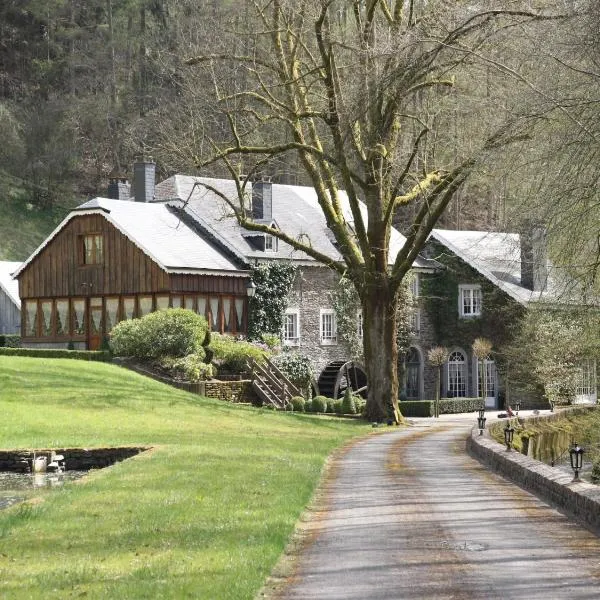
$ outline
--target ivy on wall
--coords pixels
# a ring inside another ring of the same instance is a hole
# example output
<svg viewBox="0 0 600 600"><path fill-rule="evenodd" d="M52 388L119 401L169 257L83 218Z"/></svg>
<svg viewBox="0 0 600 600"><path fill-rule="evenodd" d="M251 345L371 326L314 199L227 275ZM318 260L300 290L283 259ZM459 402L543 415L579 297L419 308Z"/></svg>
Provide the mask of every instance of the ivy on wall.
<svg viewBox="0 0 600 600"><path fill-rule="evenodd" d="M282 330L284 314L288 304L288 296L295 278L297 269L293 264L281 262L270 262L253 268L252 278L256 286L255 296L249 301L248 330L248 339L253 340L261 340L262 334L271 334L279 336Z"/></svg>
<svg viewBox="0 0 600 600"><path fill-rule="evenodd" d="M357 292L351 281L346 277L342 277L331 293L331 300L336 316L338 337L347 347L353 360L360 360L363 356L363 340L359 333L358 322L358 314L361 309L361 303ZM398 294L397 315L397 342L399 354L407 353L412 339L411 328L411 313L415 304L410 288L412 276L408 275L401 286ZM363 329L368 325L363 322Z"/></svg>
<svg viewBox="0 0 600 600"><path fill-rule="evenodd" d="M421 278L421 285L424 307L435 333L436 343L449 348L460 347L468 352L475 338L485 338L491 341L497 364L501 369L503 361L502 351L519 332L526 309L520 304L455 255L449 254L446 248L432 241L430 248L438 261L445 266L443 272ZM460 318L458 308L458 284L480 284L482 293L482 313L480 317Z"/></svg>

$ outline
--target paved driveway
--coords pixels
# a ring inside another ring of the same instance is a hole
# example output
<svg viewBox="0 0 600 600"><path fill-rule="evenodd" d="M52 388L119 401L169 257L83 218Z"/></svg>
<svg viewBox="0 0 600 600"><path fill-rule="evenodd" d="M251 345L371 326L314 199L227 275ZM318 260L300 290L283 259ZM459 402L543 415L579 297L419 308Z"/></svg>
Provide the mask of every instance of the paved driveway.
<svg viewBox="0 0 600 600"><path fill-rule="evenodd" d="M334 476L324 491L324 506L313 512L308 525L311 540L295 559L295 573L273 597L289 600L311 599L362 600L405 599L545 599L600 598L600 539L533 496L487 470L465 454L464 440L474 421L473 415L466 418L421 421L411 428L395 430L360 442L335 463Z"/></svg>

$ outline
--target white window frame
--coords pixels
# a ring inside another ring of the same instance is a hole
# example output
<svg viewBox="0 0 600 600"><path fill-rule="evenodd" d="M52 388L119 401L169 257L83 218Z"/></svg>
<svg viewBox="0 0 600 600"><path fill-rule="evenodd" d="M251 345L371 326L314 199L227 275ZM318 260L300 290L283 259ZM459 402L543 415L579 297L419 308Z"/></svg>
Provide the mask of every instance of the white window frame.
<svg viewBox="0 0 600 600"><path fill-rule="evenodd" d="M275 236L269 234L265 234L264 238L265 244L265 252L276 252L277 250L277 238L275 238Z"/></svg>
<svg viewBox="0 0 600 600"><path fill-rule="evenodd" d="M480 317L482 313L482 296L481 285L475 284L459 284L458 303L459 317L466 318ZM469 310L465 311L465 303L468 309Z"/></svg>
<svg viewBox="0 0 600 600"><path fill-rule="evenodd" d="M300 327L299 308L289 308L285 310L282 334L282 341L285 346L298 346L300 343ZM288 333L290 333L288 326L288 317L292 317L292 329L291 333L296 334L289 336Z"/></svg>
<svg viewBox="0 0 600 600"><path fill-rule="evenodd" d="M335 311L332 309L320 309L320 317L319 321L320 327L320 341L321 345L337 345L337 325Z"/></svg>
<svg viewBox="0 0 600 600"><path fill-rule="evenodd" d="M583 359L577 367L578 369L578 374L576 386L576 394L575 403L581 403L588 402L597 403L597 384L596 363L595 359Z"/></svg>
<svg viewBox="0 0 600 600"><path fill-rule="evenodd" d="M455 349L450 354L446 366L446 396L454 398L468 396L468 379L467 356L461 349ZM459 354L461 359L457 360Z"/></svg>
<svg viewBox="0 0 600 600"><path fill-rule="evenodd" d="M420 297L420 277L418 272L411 273L412 277L410 284L410 289L413 299L416 299Z"/></svg>

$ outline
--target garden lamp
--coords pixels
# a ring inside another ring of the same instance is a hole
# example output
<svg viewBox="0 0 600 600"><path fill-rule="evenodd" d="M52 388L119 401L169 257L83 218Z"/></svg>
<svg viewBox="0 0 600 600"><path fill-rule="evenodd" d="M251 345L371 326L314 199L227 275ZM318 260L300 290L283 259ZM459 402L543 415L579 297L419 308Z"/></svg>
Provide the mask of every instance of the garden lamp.
<svg viewBox="0 0 600 600"><path fill-rule="evenodd" d="M478 418L478 427L480 431L480 435L483 435L483 431L485 428L486 418L481 413L483 411L480 411L480 416Z"/></svg>
<svg viewBox="0 0 600 600"><path fill-rule="evenodd" d="M255 294L256 288L256 286L252 280L251 281L250 279L246 285L246 293L248 298L252 298Z"/></svg>
<svg viewBox="0 0 600 600"><path fill-rule="evenodd" d="M504 437L507 448L507 451L510 451L513 440L514 433L514 429L510 423L511 422L507 422L507 424L504 430Z"/></svg>
<svg viewBox="0 0 600 600"><path fill-rule="evenodd" d="M582 468L583 464L583 455L585 451L583 447L582 449L576 442L574 442L569 450L571 467L574 471L574 480L579 480L579 472Z"/></svg>

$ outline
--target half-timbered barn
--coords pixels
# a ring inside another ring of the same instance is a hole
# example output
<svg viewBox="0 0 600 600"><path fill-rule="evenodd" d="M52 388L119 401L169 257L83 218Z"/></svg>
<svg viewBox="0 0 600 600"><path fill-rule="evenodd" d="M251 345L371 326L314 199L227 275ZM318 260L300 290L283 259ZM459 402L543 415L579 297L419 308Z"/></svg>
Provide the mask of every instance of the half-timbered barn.
<svg viewBox="0 0 600 600"><path fill-rule="evenodd" d="M121 320L141 316L158 309L172 307L187 307L205 315L215 331L236 333L246 331L246 290L249 274L215 248L210 242L199 236L164 204L141 203L127 200L96 198L73 210L46 240L16 272L22 304L22 341L24 346L99 348L115 324Z"/></svg>
<svg viewBox="0 0 600 600"><path fill-rule="evenodd" d="M18 289L18 283L12 277L12 273L16 271L22 264L18 262L0 261L0 334L18 334L20 331L20 301Z"/></svg>

